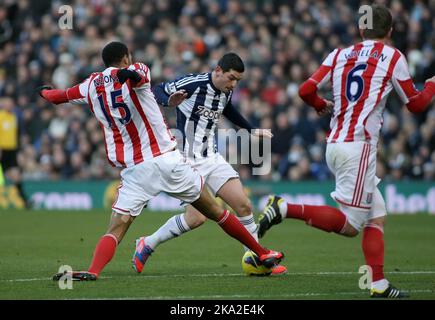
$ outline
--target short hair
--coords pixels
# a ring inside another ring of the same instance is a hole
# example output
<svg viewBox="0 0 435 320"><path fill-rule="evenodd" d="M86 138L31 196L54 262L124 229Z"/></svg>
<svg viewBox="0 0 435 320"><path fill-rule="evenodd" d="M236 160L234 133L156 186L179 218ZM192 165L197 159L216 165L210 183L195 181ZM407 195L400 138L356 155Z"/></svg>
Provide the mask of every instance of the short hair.
<svg viewBox="0 0 435 320"><path fill-rule="evenodd" d="M372 10L372 14L373 28L366 28L362 29L362 34L365 39L380 39L386 37L391 29L393 24L392 16L388 8L382 5L374 4L370 6Z"/></svg>
<svg viewBox="0 0 435 320"><path fill-rule="evenodd" d="M231 69L241 73L244 72L244 64L242 60L237 54L233 53L226 53L226 54L222 56L217 65L225 72L229 71Z"/></svg>
<svg viewBox="0 0 435 320"><path fill-rule="evenodd" d="M127 47L124 43L115 41L109 43L103 48L102 53L102 59L106 67L109 67L120 62L124 56L129 54L129 51Z"/></svg>

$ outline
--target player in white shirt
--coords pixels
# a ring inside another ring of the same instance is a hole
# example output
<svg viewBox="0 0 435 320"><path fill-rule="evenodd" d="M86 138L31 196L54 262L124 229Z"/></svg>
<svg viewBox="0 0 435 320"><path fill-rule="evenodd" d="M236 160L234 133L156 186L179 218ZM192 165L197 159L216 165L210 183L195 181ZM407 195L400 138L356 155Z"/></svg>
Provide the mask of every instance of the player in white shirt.
<svg viewBox="0 0 435 320"><path fill-rule="evenodd" d="M371 297L400 298L408 294L395 288L385 279L383 271L384 249L383 228L387 212L384 200L377 186L380 180L376 175L376 158L379 132L382 125L382 115L388 95L393 87L411 112L421 112L428 107L435 92L435 76L427 80L423 91L416 90L409 73L405 57L399 50L387 45L392 31L392 15L386 7L379 5L372 5L373 19L373 29L359 29L363 41L344 49L335 49L325 60L319 68L299 89L299 95L306 103L315 108L320 115L332 112L330 131L327 136L326 162L336 178L336 186L331 195L338 204L340 209L327 206L318 206L286 204L281 197L271 196L260 220L259 236L262 237L271 226L281 222L283 218L291 218L303 220L309 225L328 232L332 232L349 237L354 237L363 229L362 247L366 263L372 270ZM333 102L317 96L317 90L328 81L332 82Z"/></svg>
<svg viewBox="0 0 435 320"><path fill-rule="evenodd" d="M234 53L228 53L223 55L212 72L200 74L191 74L157 85L153 89L157 102L163 106L176 108L177 116L177 128L182 137L179 148L185 158L204 178L204 182L214 196L218 196L236 212L240 221L256 240L258 227L253 216L251 204L243 188L238 174L232 167L217 151L215 139L215 133L216 127L222 115L239 127L247 130L255 136L263 136L270 139L273 135L267 130L253 128L231 103L231 99L234 88L243 76L244 64L240 57ZM187 206L186 212L172 217L154 233L143 238L150 255L162 243L201 226L207 218L192 206ZM271 271L274 275L287 273L287 269L281 265L275 265Z"/></svg>
<svg viewBox="0 0 435 320"><path fill-rule="evenodd" d="M283 253L263 249L234 215L222 209L210 195L203 188L203 177L187 163L176 148L176 141L167 128L165 121L151 91L151 77L149 68L141 63L132 63L130 54L125 44L118 42L111 42L102 50L102 58L107 68L103 71L93 73L82 83L66 90L57 90L46 87L41 88L40 95L54 104L69 103L88 104L104 133L107 157L111 166L122 167L120 184L117 198L112 207L112 215L107 233L102 237L96 247L92 261L88 271L73 272L71 276L78 280L96 280L105 266L112 258L119 244L133 221L152 198L163 192L193 206L218 223L225 232L238 240L255 252L263 263L271 267L283 259ZM141 272L148 253L141 238L136 241L136 249L133 259L133 265L137 272ZM55 274L54 280L59 279L63 274Z"/></svg>

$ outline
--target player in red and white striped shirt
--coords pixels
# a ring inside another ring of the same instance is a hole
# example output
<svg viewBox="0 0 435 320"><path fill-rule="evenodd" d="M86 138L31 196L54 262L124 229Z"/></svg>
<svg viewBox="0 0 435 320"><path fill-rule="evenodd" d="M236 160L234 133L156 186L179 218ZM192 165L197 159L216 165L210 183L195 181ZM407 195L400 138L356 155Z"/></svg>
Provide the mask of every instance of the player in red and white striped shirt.
<svg viewBox="0 0 435 320"><path fill-rule="evenodd" d="M92 73L88 78L81 83L67 90L43 90L42 95L54 104L69 102L77 104L88 104L99 123L104 135L107 158L110 164L117 167L130 167L148 159L156 157L175 148L176 142L167 127L160 109L155 107L155 101L150 88L150 69L142 63L129 64L126 70L136 71L139 82L127 81L123 84L119 81L117 73L121 69L111 66L101 72Z"/></svg>
<svg viewBox="0 0 435 320"><path fill-rule="evenodd" d="M100 273L113 256L117 246L124 236L135 217L139 215L150 199L163 192L192 205L209 218L217 222L224 231L241 242L255 252L263 263L270 267L280 262L283 257L282 253L265 249L258 243L234 215L221 208L207 191L203 191L203 180L200 174L184 161L182 155L176 148L176 142L169 131L151 89L149 68L141 63L131 63L131 56L126 46L119 42L111 42L102 50L102 58L107 68L103 71L91 74L84 82L66 90L55 90L44 86L40 91L41 96L51 102L57 104L69 102L74 103L87 103L96 117L104 133L107 157L111 165L124 168L121 172L121 183L118 189L118 196L112 207L113 212L107 233L102 237L96 247L91 265L87 272L73 272L71 276L78 280L96 280ZM140 238L136 243L136 251L133 257L133 265L137 272L141 272L146 259L146 247ZM181 99L184 94L174 93L169 99ZM53 279L59 280L64 274L56 274Z"/></svg>
<svg viewBox="0 0 435 320"><path fill-rule="evenodd" d="M377 5L371 6L373 17L373 29L359 29L364 41L344 49L336 49L330 53L316 72L300 87L299 94L301 98L321 115L332 112L330 131L327 136L326 161L336 179L336 190L330 194L339 205L340 210L329 206L316 206L287 204L279 197L271 196L260 220L259 237L263 236L266 231L273 225L281 222L283 218L292 218L304 220L308 224L320 229L350 237L354 237L364 228L362 246L367 265L371 267L373 273L371 289L371 297L405 298L406 293L395 288L384 278L383 270L384 252L383 227L386 214L385 202L377 186L380 180L376 175L376 156L379 133L382 125L382 115L388 95L393 87L411 112L420 112L426 109L435 93L435 76L428 80L423 91L416 90L409 73L405 57L400 51L386 44L392 32L392 16L387 8ZM334 102L326 100L317 95L317 90L329 80L332 84Z"/></svg>

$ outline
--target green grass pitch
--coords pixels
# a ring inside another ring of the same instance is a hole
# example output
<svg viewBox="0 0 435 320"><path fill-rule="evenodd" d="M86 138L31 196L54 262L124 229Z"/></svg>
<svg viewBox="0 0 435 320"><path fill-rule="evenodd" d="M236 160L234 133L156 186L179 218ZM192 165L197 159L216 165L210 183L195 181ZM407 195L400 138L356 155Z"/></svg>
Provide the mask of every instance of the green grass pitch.
<svg viewBox="0 0 435 320"><path fill-rule="evenodd" d="M289 274L281 277L249 277L242 274L240 262L243 253L241 245L226 235L217 225L209 221L201 228L161 245L146 264L143 274L137 275L130 266L135 237L152 232L170 217L170 213L158 213L144 212L133 224L113 259L96 282L73 282L73 290L61 290L56 282L51 280L51 276L56 273L61 265L70 265L76 270L87 270L95 245L99 238L106 230L110 215L107 211L69 211L65 212L43 211L13 211L1 210L0 215L0 299L233 299L237 300L258 299L368 299L368 292L358 288L360 276L358 269L364 262L361 247L361 237L349 239L310 228L300 221L288 220L270 230L261 242L267 247L285 252L286 258L283 263L289 268ZM413 299L435 299L435 216L422 215L388 216L385 240L385 269L388 279L398 287L409 290Z"/></svg>

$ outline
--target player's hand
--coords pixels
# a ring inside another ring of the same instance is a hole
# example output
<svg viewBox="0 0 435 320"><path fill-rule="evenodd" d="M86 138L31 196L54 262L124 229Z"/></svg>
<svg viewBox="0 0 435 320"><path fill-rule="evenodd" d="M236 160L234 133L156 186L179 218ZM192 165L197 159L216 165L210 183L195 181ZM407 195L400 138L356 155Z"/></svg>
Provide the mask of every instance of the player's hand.
<svg viewBox="0 0 435 320"><path fill-rule="evenodd" d="M320 116L324 116L324 115L332 113L333 107L334 107L334 103L331 101L325 99L326 105L325 107L320 110L317 111L318 115Z"/></svg>
<svg viewBox="0 0 435 320"><path fill-rule="evenodd" d="M43 93L44 90L52 90L53 88L53 87L48 85L44 85L37 88L38 93L42 98L46 99L46 98Z"/></svg>
<svg viewBox="0 0 435 320"><path fill-rule="evenodd" d="M141 81L142 79L142 77L136 72L131 70L125 69L119 69L117 72L117 76L120 83L123 84L129 79L130 79L136 83Z"/></svg>
<svg viewBox="0 0 435 320"><path fill-rule="evenodd" d="M177 106L185 100L187 96L187 94L185 90L179 90L170 95L170 96L168 100L168 106L171 107L175 107Z"/></svg>
<svg viewBox="0 0 435 320"><path fill-rule="evenodd" d="M258 137L263 137L271 139L273 136L273 135L269 129L254 129L252 135Z"/></svg>

